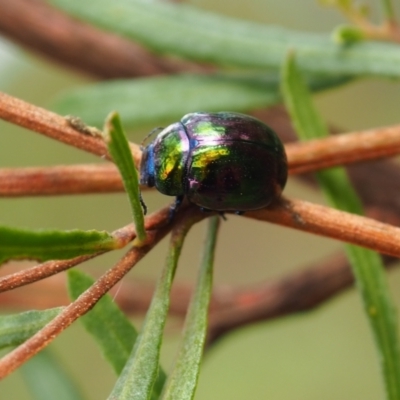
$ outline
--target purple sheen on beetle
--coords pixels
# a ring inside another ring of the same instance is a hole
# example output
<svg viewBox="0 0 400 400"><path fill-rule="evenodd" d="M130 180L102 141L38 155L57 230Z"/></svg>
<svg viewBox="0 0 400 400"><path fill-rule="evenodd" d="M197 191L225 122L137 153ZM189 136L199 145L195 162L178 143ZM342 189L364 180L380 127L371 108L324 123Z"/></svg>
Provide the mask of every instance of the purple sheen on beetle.
<svg viewBox="0 0 400 400"><path fill-rule="evenodd" d="M287 179L287 162L284 146L274 131L258 119L242 114L231 112L207 113L200 112L185 115L180 122L172 124L159 133L155 139L144 149L141 165L141 183L150 186L154 186L163 194L180 197L184 196L193 203L205 209L222 212L229 211L243 212L262 208L268 206L272 200L280 196Z"/></svg>

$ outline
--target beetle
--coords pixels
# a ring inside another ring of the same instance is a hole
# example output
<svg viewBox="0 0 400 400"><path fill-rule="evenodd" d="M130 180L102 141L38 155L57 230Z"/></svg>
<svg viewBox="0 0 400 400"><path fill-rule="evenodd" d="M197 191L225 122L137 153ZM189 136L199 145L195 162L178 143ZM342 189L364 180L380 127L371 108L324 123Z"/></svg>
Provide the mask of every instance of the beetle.
<svg viewBox="0 0 400 400"><path fill-rule="evenodd" d="M177 197L172 211L180 204L184 197L204 210L222 212L231 211L241 214L246 211L267 207L275 198L279 197L286 183L287 177L287 162L284 146L275 132L261 121L250 116L234 112L219 112L215 113L198 112L185 115L180 121L170 125L159 133L152 142L143 149L140 171L140 184L155 188L163 194Z"/></svg>

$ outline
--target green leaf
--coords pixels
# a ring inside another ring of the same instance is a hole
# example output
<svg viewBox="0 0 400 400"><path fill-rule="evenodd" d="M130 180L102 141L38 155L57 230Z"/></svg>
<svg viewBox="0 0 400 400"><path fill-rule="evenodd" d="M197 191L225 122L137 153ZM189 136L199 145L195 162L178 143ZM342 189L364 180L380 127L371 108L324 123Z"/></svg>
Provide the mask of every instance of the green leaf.
<svg viewBox="0 0 400 400"><path fill-rule="evenodd" d="M3 316L0 316L0 349L11 346L16 346L24 342L38 331L54 318L62 311L63 307L59 307L40 311L34 310L16 314Z"/></svg>
<svg viewBox="0 0 400 400"><path fill-rule="evenodd" d="M111 110L118 110L126 126L130 128L136 128L140 126L155 126L168 122L180 119L184 114L198 110L211 112L223 110L238 111L242 112L275 104L281 101L278 74L247 75L219 74L207 75L181 74L180 75L110 81L70 90L65 92L54 101L53 109L60 114L78 115L90 125L101 126L105 115ZM346 77L310 77L309 83L313 90L321 90L339 85L349 81Z"/></svg>
<svg viewBox="0 0 400 400"><path fill-rule="evenodd" d="M146 234L144 226L144 218L141 203L141 197L139 185L139 180L137 171L135 167L134 162L128 141L123 130L118 114L114 112L107 117L104 130L107 142L108 150L111 155L121 174L124 186L129 198L135 227L137 235L136 245L146 240Z"/></svg>
<svg viewBox="0 0 400 400"><path fill-rule="evenodd" d="M364 307L378 348L388 400L400 400L400 353L398 339L398 327L395 308L389 290L383 265L379 255L375 252L350 245L345 245L346 251L363 301ZM309 93L295 62L293 54L291 54L284 65L282 85L286 104L299 135L303 139L310 139L324 137L328 134L327 128L314 107ZM362 206L343 168L337 168L318 172L317 178L330 204L340 209L354 213L362 214Z"/></svg>
<svg viewBox="0 0 400 400"><path fill-rule="evenodd" d="M305 71L337 75L340 74L363 75L367 74L394 77L400 76L400 45L375 42L358 43L352 46L343 47L333 43L328 35L296 31L223 16L200 9L188 4L179 4L159 1L137 0L97 0L95 6L90 2L83 2L79 0L49 0L50 3L79 18L139 42L160 53L169 53L195 60L233 66L263 69L270 68L279 69L289 48L295 49L300 67Z"/></svg>
<svg viewBox="0 0 400 400"><path fill-rule="evenodd" d="M84 398L75 384L57 360L49 350L44 349L20 368L23 377L27 385L29 393L34 399L41 400L83 400Z"/></svg>
<svg viewBox="0 0 400 400"><path fill-rule="evenodd" d="M332 36L334 41L340 44L349 44L367 39L365 32L360 28L356 26L346 25L340 25L334 29Z"/></svg>
<svg viewBox="0 0 400 400"><path fill-rule="evenodd" d="M184 330L182 343L180 347L174 367L166 382L164 391L162 397L163 400L183 400L192 399L194 396L200 369L200 365L207 331L207 327L208 309L212 291L212 275L216 241L220 218L217 216L210 219L201 267L199 274L195 291L189 307Z"/></svg>
<svg viewBox="0 0 400 400"><path fill-rule="evenodd" d="M164 326L166 321L170 302L169 295L177 264L185 236L191 224L191 221L185 221L186 225L178 230L173 230L170 245L168 257L157 286L141 332L136 342L132 353L108 399L128 400L133 399L138 400L149 399L152 392L152 388L157 377L157 373Z"/></svg>
<svg viewBox="0 0 400 400"><path fill-rule="evenodd" d="M80 320L88 332L92 335L99 345L105 357L110 363L117 374L121 372L127 360L134 343L137 337L137 331L109 295L106 295L101 298L90 312L80 318ZM70 298L74 301L86 290L94 283L93 279L77 269L68 270L68 289Z"/></svg>
<svg viewBox="0 0 400 400"><path fill-rule="evenodd" d="M109 361L117 375L119 375L127 361L137 337L137 332L126 316L119 308L111 297L107 295L102 297L91 311L82 317L80 319L87 331L92 335L99 345L106 359ZM71 299L75 300L94 283L93 279L87 275L76 269L68 270L68 288ZM160 393L166 378L164 371L160 367L157 380L154 389L155 393Z"/></svg>
<svg viewBox="0 0 400 400"><path fill-rule="evenodd" d="M69 259L81 255L88 254L115 249L118 245L114 238L108 233L104 231L98 231L92 230L88 231L76 230L65 231L47 230L41 230L37 231L13 228L0 226L0 264L5 261L11 259L33 259L43 261L55 259Z"/></svg>

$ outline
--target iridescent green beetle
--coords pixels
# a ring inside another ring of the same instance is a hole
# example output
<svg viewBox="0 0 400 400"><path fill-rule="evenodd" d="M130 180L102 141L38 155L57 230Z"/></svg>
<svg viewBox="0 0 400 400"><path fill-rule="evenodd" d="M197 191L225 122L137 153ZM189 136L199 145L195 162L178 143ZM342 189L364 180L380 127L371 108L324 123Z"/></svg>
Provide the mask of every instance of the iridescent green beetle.
<svg viewBox="0 0 400 400"><path fill-rule="evenodd" d="M180 122L175 123L162 130L152 142L143 151L141 166L141 183L150 187L154 186L163 194L177 197L176 205L186 196L188 200L204 209L222 212L229 211L240 213L265 207L275 198L280 196L287 179L287 161L284 147L275 132L259 120L249 116L232 112L207 113L199 112L185 115Z"/></svg>

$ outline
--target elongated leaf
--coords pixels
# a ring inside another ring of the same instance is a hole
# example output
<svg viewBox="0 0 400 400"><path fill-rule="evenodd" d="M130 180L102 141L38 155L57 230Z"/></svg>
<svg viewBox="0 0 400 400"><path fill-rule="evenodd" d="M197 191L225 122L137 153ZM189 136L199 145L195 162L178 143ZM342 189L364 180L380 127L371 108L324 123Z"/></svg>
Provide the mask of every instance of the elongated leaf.
<svg viewBox="0 0 400 400"><path fill-rule="evenodd" d="M162 396L162 400L185 400L192 399L194 396L200 369L200 364L207 331L207 325L208 309L212 291L212 275L216 241L219 223L219 217L214 217L209 220L209 224L206 241L204 248L202 263L194 295L191 301L186 318L182 344L181 344L174 367L165 385L165 389Z"/></svg>
<svg viewBox="0 0 400 400"><path fill-rule="evenodd" d="M328 35L301 32L217 15L186 4L176 4L159 1L137 0L97 0L95 4L78 0L50 0L50 3L57 6L78 17L104 28L138 41L159 52L175 54L192 59L236 66L266 69L271 68L279 69L289 48L295 49L300 67L306 71L334 74L377 75L396 77L400 76L400 46L376 42L355 43L351 46L341 46L333 43Z"/></svg>
<svg viewBox="0 0 400 400"><path fill-rule="evenodd" d="M128 400L133 399L138 400L142 400L151 398L153 385L156 380L159 361L160 350L162 339L164 326L166 321L170 300L169 295L173 279L183 243L184 238L190 225L190 221L187 221L187 225L181 230L172 232L169 252L166 263L158 283L141 332L128 361L108 399L111 400Z"/></svg>
<svg viewBox="0 0 400 400"><path fill-rule="evenodd" d="M23 377L28 387L29 392L34 399L41 400L82 400L85 398L81 395L80 391L71 378L61 366L57 360L48 349L44 349L20 368Z"/></svg>
<svg viewBox="0 0 400 400"><path fill-rule="evenodd" d="M393 400L400 400L400 353L398 339L398 327L395 309L389 290L382 262L378 254L374 252L354 246L346 245L346 250L363 302L365 310L371 326L378 350L388 399ZM313 106L310 95L294 60L293 54L287 60L283 73L283 90L285 94L285 99L300 137L304 139L323 137L327 135L327 128ZM362 206L348 179L345 170L341 168L337 168L318 172L317 177L329 202L335 207L359 214L362 214Z"/></svg>
<svg viewBox="0 0 400 400"><path fill-rule="evenodd" d="M117 374L121 372L131 351L137 336L137 331L108 294L100 299L94 308L80 319L86 329L95 339L98 343L105 357L110 363ZM93 279L77 269L68 270L68 289L71 299L75 300L94 283Z"/></svg>
<svg viewBox="0 0 400 400"><path fill-rule="evenodd" d="M137 171L135 167L134 162L128 141L123 130L118 114L114 112L109 115L106 122L104 131L106 136L108 150L119 170L123 180L124 186L129 198L135 227L137 235L136 245L146 240L146 234L144 226L144 218L141 203L141 197L139 185L139 180Z"/></svg>
<svg viewBox="0 0 400 400"><path fill-rule="evenodd" d="M79 115L86 122L91 125L101 126L105 115L111 110L118 110L126 126L130 128L155 126L168 122L180 119L184 114L199 110L208 112L226 110L242 112L275 104L282 100L279 89L279 76L276 74L244 75L220 74L208 75L180 74L180 75L105 82L67 91L60 95L53 105L53 109L61 114ZM312 90L321 90L339 85L349 81L349 77L310 77L308 81Z"/></svg>
<svg viewBox="0 0 400 400"><path fill-rule="evenodd" d="M22 343L38 331L61 312L62 307L58 307L41 311L34 310L12 315L0 316L0 349L11 346L16 346Z"/></svg>
<svg viewBox="0 0 400 400"><path fill-rule="evenodd" d="M105 357L111 364L115 372L119 375L127 361L137 337L137 332L135 328L109 295L106 295L100 299L94 308L80 319L86 329L95 339L99 345ZM93 279L87 275L76 269L68 270L68 288L71 299L75 300L94 283ZM160 393L166 378L164 371L159 367L158 377L154 389L156 393Z"/></svg>
<svg viewBox="0 0 400 400"><path fill-rule="evenodd" d="M0 264L5 261L11 259L33 259L43 261L55 259L67 259L86 254L92 254L97 252L111 250L117 248L118 246L114 238L108 233L104 231L97 231L93 230L89 231L75 230L66 231L44 230L37 231L0 226Z"/></svg>

